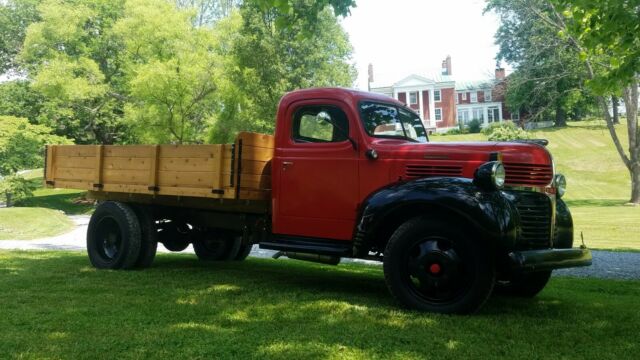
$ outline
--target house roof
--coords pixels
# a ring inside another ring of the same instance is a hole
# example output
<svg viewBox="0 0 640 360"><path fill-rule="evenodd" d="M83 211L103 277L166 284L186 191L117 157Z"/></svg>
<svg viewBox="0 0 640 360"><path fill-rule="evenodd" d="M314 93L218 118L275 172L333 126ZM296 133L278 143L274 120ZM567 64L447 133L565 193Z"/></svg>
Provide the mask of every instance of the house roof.
<svg viewBox="0 0 640 360"><path fill-rule="evenodd" d="M455 91L459 91L472 90L485 89L489 89L493 88L496 83L496 79L483 79L485 80L465 81L456 81Z"/></svg>

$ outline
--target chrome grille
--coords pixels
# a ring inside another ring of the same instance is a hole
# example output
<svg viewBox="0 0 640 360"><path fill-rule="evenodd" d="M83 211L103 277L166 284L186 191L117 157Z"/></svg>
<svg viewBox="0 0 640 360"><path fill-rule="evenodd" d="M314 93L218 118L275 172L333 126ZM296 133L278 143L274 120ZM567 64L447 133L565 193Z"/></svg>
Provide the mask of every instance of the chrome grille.
<svg viewBox="0 0 640 360"><path fill-rule="evenodd" d="M519 213L521 225L520 242L529 248L546 248L551 247L551 225L552 215L551 202L547 195L541 193L531 192L523 192L520 191L511 193L515 196L515 205Z"/></svg>
<svg viewBox="0 0 640 360"><path fill-rule="evenodd" d="M405 171L405 175L410 178L425 177L462 177L462 166L450 165L407 165Z"/></svg>
<svg viewBox="0 0 640 360"><path fill-rule="evenodd" d="M520 163L504 163L506 175L505 183L508 185L518 185L541 186L545 186L551 183L553 176L553 169L551 165L522 164Z"/></svg>

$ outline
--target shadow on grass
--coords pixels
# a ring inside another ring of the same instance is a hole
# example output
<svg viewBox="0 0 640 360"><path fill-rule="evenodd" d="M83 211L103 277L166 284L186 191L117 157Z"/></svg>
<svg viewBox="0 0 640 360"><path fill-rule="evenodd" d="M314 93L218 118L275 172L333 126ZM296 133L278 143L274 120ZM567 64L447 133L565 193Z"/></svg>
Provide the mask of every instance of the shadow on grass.
<svg viewBox="0 0 640 360"><path fill-rule="evenodd" d="M39 207L60 210L69 215L77 215L90 213L94 206L92 203L85 200L84 193L68 193L64 194L56 194L36 196L21 200L15 204L15 206L22 207Z"/></svg>
<svg viewBox="0 0 640 360"><path fill-rule="evenodd" d="M143 271L98 271L90 267L84 253L0 252L0 299L4 314L0 321L3 337L0 341L0 351L12 357L94 358L106 354L111 358L350 358L435 358L523 356L580 358L624 356L640 350L635 337L639 316L631 305L640 287L637 282L611 282L569 279L553 279L551 286L537 299L492 298L479 314L472 316L448 316L418 313L398 308L387 292L380 268L354 265L333 267L282 260L250 259L242 263L232 262L204 264L187 255L160 255L154 267Z"/></svg>

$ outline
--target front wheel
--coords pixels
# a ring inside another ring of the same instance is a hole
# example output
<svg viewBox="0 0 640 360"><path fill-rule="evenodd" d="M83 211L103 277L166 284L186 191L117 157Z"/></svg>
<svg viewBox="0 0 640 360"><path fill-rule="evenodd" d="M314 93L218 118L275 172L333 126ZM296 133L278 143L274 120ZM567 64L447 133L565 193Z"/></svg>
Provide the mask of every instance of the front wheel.
<svg viewBox="0 0 640 360"><path fill-rule="evenodd" d="M409 308L439 313L456 313L461 314L472 313L481 307L490 295L494 284L495 272L491 257L491 253L483 241L472 238L456 227L435 219L424 217L417 217L406 222L394 232L385 250L383 267L386 283L392 295L401 303Z"/></svg>
<svg viewBox="0 0 640 360"><path fill-rule="evenodd" d="M233 260L238 256L241 245L241 240L233 234L228 232L217 230L208 230L197 236L199 237L193 241L193 247L196 254L201 261L222 261Z"/></svg>

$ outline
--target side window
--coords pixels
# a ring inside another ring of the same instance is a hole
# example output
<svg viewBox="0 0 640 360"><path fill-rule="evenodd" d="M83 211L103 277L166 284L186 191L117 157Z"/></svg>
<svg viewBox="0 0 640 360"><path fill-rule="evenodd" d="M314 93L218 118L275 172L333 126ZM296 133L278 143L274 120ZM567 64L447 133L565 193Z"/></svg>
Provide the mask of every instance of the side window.
<svg viewBox="0 0 640 360"><path fill-rule="evenodd" d="M349 126L346 114L340 109L334 106L306 106L295 112L293 120L292 135L294 141L299 142L341 142L348 139Z"/></svg>

